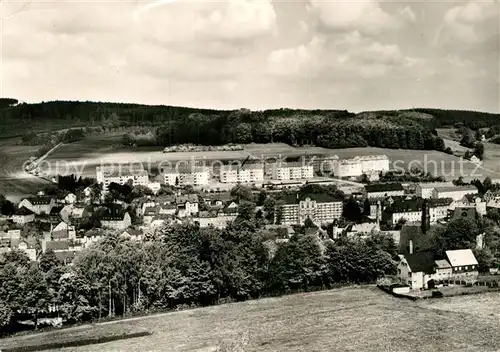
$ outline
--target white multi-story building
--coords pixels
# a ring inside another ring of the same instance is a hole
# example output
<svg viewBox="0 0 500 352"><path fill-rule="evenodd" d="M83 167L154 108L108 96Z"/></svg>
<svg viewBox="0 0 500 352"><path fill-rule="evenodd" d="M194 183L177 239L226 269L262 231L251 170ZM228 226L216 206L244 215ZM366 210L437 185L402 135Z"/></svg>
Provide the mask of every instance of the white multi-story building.
<svg viewBox="0 0 500 352"><path fill-rule="evenodd" d="M265 166L270 169L268 173L273 180L283 181L294 180L309 179L314 177L314 167L313 163L308 163L299 161L299 162L276 163Z"/></svg>
<svg viewBox="0 0 500 352"><path fill-rule="evenodd" d="M209 184L210 176L209 169L205 167L196 166L189 167L162 169L161 172L164 183L168 185L175 186L184 186L188 185L195 186L203 186Z"/></svg>
<svg viewBox="0 0 500 352"><path fill-rule="evenodd" d="M422 207L423 203L421 199L399 199L394 201L390 206L384 209L382 216L383 221L395 225L401 220L405 220L408 222L418 222L422 220Z"/></svg>
<svg viewBox="0 0 500 352"><path fill-rule="evenodd" d="M390 170L389 160L387 156L383 155L376 155L374 156L358 156L354 158L350 159L346 159L340 160L334 164L334 175L337 177L356 177L360 176L364 174L371 174L375 173L386 172Z"/></svg>
<svg viewBox="0 0 500 352"><path fill-rule="evenodd" d="M264 182L264 166L261 164L246 164L241 167L237 165L223 165L220 169L220 182L225 183L245 183Z"/></svg>
<svg viewBox="0 0 500 352"><path fill-rule="evenodd" d="M311 194L310 196L298 197L298 195L289 195L284 198L284 203L276 206L275 214L276 218L281 217L281 224L285 225L304 224L305 220L308 218L318 225L330 223L337 219L341 218L343 209L343 201L324 194Z"/></svg>
<svg viewBox="0 0 500 352"><path fill-rule="evenodd" d="M427 199L432 197L433 191L435 189L446 188L453 187L454 186L452 182L432 182L428 183L419 183L416 185L415 192L417 196L423 198Z"/></svg>
<svg viewBox="0 0 500 352"><path fill-rule="evenodd" d="M448 217L449 209L450 205L454 202L451 198L441 198L439 199L429 199L428 203L429 213L428 212L429 218L429 222L434 223L440 220L444 220Z"/></svg>
<svg viewBox="0 0 500 352"><path fill-rule="evenodd" d="M97 183L102 184L103 188L103 193L106 193L110 184L113 183L124 185L130 183L134 186L140 185L147 186L149 182L148 172L142 168L133 168L127 165L120 165L116 167L96 167L96 175Z"/></svg>
<svg viewBox="0 0 500 352"><path fill-rule="evenodd" d="M451 198L455 201L459 201L463 199L467 195L474 194L478 194L478 188L472 185L467 185L465 186L458 186L439 188L435 188L432 193L432 198Z"/></svg>

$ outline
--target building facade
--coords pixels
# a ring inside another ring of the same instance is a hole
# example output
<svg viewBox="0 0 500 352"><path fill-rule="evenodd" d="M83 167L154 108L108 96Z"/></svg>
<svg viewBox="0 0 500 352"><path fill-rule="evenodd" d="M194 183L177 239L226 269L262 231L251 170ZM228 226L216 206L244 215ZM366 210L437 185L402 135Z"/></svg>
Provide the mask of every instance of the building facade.
<svg viewBox="0 0 500 352"><path fill-rule="evenodd" d="M432 193L432 198L451 198L455 201L461 201L465 196L473 194L478 194L478 189L474 186L468 185L466 186L457 186L451 187L435 188Z"/></svg>
<svg viewBox="0 0 500 352"><path fill-rule="evenodd" d="M360 176L364 174L371 174L375 173L386 172L390 170L390 165L388 157L384 155L376 155L374 156L359 156L352 159L346 159L340 160L334 164L334 175L339 178L346 177L356 177Z"/></svg>
<svg viewBox="0 0 500 352"><path fill-rule="evenodd" d="M181 187L189 185L194 186L205 186L209 184L210 177L210 173L208 168L204 167L196 167L186 167L175 169L162 169L161 171L163 182L168 185Z"/></svg>
<svg viewBox="0 0 500 352"><path fill-rule="evenodd" d="M220 182L225 183L247 183L264 182L264 165L260 164L249 164L241 167L237 165L225 165L221 166L220 171Z"/></svg>
<svg viewBox="0 0 500 352"><path fill-rule="evenodd" d="M431 198L433 195L433 191L436 187L437 189L442 188L447 188L452 187L454 186L452 182L432 182L428 183L418 183L415 188L416 197L417 196L426 199Z"/></svg>
<svg viewBox="0 0 500 352"><path fill-rule="evenodd" d="M148 172L142 168L134 168L127 166L120 166L115 167L96 167L96 175L97 183L103 184L102 185L103 194L108 192L108 188L111 183L114 183L122 185L129 183L133 186L141 185L142 186L147 186L149 182Z"/></svg>
<svg viewBox="0 0 500 352"><path fill-rule="evenodd" d="M308 218L316 224L325 224L330 223L337 219L341 218L343 209L343 201L336 199L325 194L316 194L300 197L292 195L285 197L282 204L277 205L275 212L276 222L280 216L282 225L304 224L307 218Z"/></svg>

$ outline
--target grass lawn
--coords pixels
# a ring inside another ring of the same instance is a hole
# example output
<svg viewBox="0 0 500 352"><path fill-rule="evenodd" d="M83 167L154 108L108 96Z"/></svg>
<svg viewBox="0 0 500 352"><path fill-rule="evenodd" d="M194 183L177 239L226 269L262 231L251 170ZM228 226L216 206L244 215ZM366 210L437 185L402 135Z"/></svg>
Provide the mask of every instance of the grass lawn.
<svg viewBox="0 0 500 352"><path fill-rule="evenodd" d="M230 342L243 341L246 335L249 341L240 351L277 351L298 352L365 351L369 352L390 351L495 351L500 343L500 319L491 318L490 313L499 311L498 298L490 294L432 300L412 301L394 298L374 287L349 288L306 294L302 294L205 308L102 324L99 329L116 331L120 329L130 331L145 329L154 332L151 336L84 347L63 349L62 351L100 352L105 351L170 351L174 352L215 351L216 346ZM51 337L43 334L34 337L42 339ZM4 345L10 344L14 339L5 339Z"/></svg>

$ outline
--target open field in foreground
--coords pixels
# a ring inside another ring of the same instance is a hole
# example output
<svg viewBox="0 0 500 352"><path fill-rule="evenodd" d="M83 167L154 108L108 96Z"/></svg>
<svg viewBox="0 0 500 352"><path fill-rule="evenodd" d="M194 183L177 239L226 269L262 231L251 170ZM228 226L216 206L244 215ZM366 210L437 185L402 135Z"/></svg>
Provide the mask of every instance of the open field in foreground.
<svg viewBox="0 0 500 352"><path fill-rule="evenodd" d="M191 351L215 351L216 346L232 341L241 341L243 336L248 336L248 344L243 346L242 351L330 352L335 351L399 351L497 351L500 344L500 318L489 315L494 312L499 313L498 295L489 294L431 300L412 301L395 298L373 287L350 288L252 301L160 315L101 324L100 329L116 329L120 327L128 331L147 329L153 332L151 336L84 347L67 349L62 351L125 351L129 352L158 351L184 352ZM34 336L40 339L50 339L50 333ZM13 339L5 339L4 346L11 343Z"/></svg>

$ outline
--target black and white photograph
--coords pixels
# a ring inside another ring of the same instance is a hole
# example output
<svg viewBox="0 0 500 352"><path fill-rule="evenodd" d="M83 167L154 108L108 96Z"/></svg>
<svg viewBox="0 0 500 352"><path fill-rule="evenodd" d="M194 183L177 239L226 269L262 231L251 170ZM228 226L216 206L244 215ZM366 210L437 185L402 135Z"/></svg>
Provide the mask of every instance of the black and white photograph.
<svg viewBox="0 0 500 352"><path fill-rule="evenodd" d="M500 0L0 0L0 352L74 351L83 352L493 352L500 350Z"/></svg>

